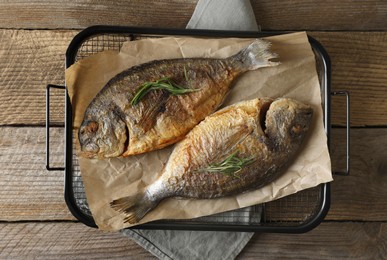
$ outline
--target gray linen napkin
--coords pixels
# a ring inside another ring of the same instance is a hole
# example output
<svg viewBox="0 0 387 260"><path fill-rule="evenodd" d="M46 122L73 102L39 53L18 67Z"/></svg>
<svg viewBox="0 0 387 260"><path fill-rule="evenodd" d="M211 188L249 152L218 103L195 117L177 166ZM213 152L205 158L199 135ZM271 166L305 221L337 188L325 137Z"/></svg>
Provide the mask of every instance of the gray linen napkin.
<svg viewBox="0 0 387 260"><path fill-rule="evenodd" d="M229 30L252 31L257 31L259 30L252 7L249 0L199 0L192 16L186 28L191 29L206 29Z"/></svg>
<svg viewBox="0 0 387 260"><path fill-rule="evenodd" d="M160 259L233 259L237 256L255 233L233 232L191 231L169 230L154 230L126 229L121 231L122 234L132 239L144 248ZM253 11L249 0L199 0L195 10L186 28L195 29L241 30L250 31L257 31L258 29ZM205 221L209 223L219 221L223 223L259 223L261 218L261 206L254 206L200 218L193 221Z"/></svg>

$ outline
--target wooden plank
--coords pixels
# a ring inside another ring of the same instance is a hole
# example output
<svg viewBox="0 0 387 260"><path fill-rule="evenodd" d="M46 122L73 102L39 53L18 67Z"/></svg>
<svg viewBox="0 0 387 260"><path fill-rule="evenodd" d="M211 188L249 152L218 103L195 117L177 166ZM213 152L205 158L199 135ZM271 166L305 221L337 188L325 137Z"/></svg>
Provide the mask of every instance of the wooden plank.
<svg viewBox="0 0 387 260"><path fill-rule="evenodd" d="M1 73L0 82L0 125L24 124L35 125L42 125L45 121L45 85L49 83L64 84L64 54L70 41L77 31L34 31L0 30L0 39L3 43L0 47L0 69ZM345 89L351 92L351 126L378 125L387 125L387 111L386 107L387 93L385 89L387 82L387 32L311 32L310 34L322 43L329 53L332 61L332 89L337 90ZM51 117L53 122L63 122L63 90L52 90ZM345 100L341 98L335 98L332 103L332 123L343 125L345 121Z"/></svg>
<svg viewBox="0 0 387 260"><path fill-rule="evenodd" d="M64 84L64 69L65 53L68 45L77 32L73 31L35 31L13 30L0 30L0 70L1 74L0 81L0 124L42 124L45 119L45 86L50 83L55 84ZM53 108L51 113L53 122L63 122L64 100L64 90L53 90L51 94L52 104Z"/></svg>
<svg viewBox="0 0 387 260"><path fill-rule="evenodd" d="M327 1L300 0L292 1L273 1L251 0L252 4L257 21L257 23L261 25L263 30L349 30L385 30L387 25L386 23L387 15L387 4L383 1L365 1L359 2L350 0L338 1L331 0Z"/></svg>
<svg viewBox="0 0 387 260"><path fill-rule="evenodd" d="M74 218L68 210L63 197L64 191L63 187L64 179L63 172L58 171L50 172L45 169L45 133L44 128L37 128L31 127L27 128L5 127L0 127L0 220L6 221L23 220L74 220ZM63 140L63 129L53 128L51 131L50 150L51 154L51 162L53 166L63 166L63 159L64 149Z"/></svg>
<svg viewBox="0 0 387 260"><path fill-rule="evenodd" d="M108 259L155 259L152 255L134 242L118 233L106 233L86 227L77 223L57 223L0 223L0 257L9 259L14 258L49 259ZM307 233L291 235L287 234L275 234L257 233L242 251L236 259L255 259L259 258L270 259L288 259L292 258L299 259L309 258L318 259L342 258L383 259L387 253L387 223L356 223L352 222L344 223L323 223L315 229Z"/></svg>
<svg viewBox="0 0 387 260"><path fill-rule="evenodd" d="M0 28L23 28L34 29L38 28L61 29L82 29L86 27L99 24L110 25L126 25L135 26L184 28L188 22L196 5L197 0L177 0L169 1L165 0L139 1L130 1L120 0L113 2L106 0L100 1L96 3L84 0L75 2L66 0L68 1L52 1L48 2L34 1L19 1L15 3L2 3L0 10ZM11 22L11 17L14 22Z"/></svg>
<svg viewBox="0 0 387 260"><path fill-rule="evenodd" d="M385 147L387 147L387 129L351 129L351 171L349 176L334 176L334 180L332 184L331 200L331 208L327 217L330 220L352 220L375 221L384 220L387 215L387 161L386 163L387 153ZM344 129L335 129L332 132L332 146L331 156L333 159L333 169L341 169L345 168L345 133Z"/></svg>
<svg viewBox="0 0 387 260"><path fill-rule="evenodd" d="M332 90L349 90L351 98L351 126L387 125L387 93L386 89L387 83L387 32L338 32L334 33L314 32L309 33L318 40L325 47L331 58L332 68ZM332 124L345 125L345 98L333 98L332 107Z"/></svg>
<svg viewBox="0 0 387 260"><path fill-rule="evenodd" d="M96 229L89 228L79 223L66 223L60 222L52 223L0 223L0 235L2 238L0 241L0 259L7 259L73 259L156 259L150 253L131 240L118 233L110 233L102 232Z"/></svg>
<svg viewBox="0 0 387 260"><path fill-rule="evenodd" d="M367 259L385 259L387 251L387 223L354 223L348 222L340 223L323 223L315 229L307 233L291 235L287 234L256 234L239 255L238 259L255 259L259 258L270 259Z"/></svg>
<svg viewBox="0 0 387 260"><path fill-rule="evenodd" d="M33 127L0 127L0 220L12 221L17 220L70 220L74 219L64 203L63 196L63 172L48 172L44 167L45 145L45 133L43 128ZM387 221L387 194L387 185L386 164L387 150L387 128L379 129L369 129L352 129L351 140L352 138L351 153L352 162L350 176L334 176L331 195L332 199L331 208L327 217L328 220ZM344 129L333 129L332 134L332 147L333 169L339 169L345 166L345 146ZM63 129L53 128L51 132L51 159L52 165L61 166L63 161Z"/></svg>
<svg viewBox="0 0 387 260"><path fill-rule="evenodd" d="M97 24L179 28L184 28L188 22L195 8L197 0L176 0L128 1L120 0L112 2L107 0L100 1L96 3L85 0L79 1L55 1L43 2L38 0L28 1L21 1L3 2L0 6L0 28L55 29L61 28L70 29L76 28L80 29ZM339 1L330 0L326 1L301 0L291 1L269 1L255 0L251 2L257 21L261 26L263 30L386 30L387 10L386 2L382 0L364 1L353 1L349 0Z"/></svg>

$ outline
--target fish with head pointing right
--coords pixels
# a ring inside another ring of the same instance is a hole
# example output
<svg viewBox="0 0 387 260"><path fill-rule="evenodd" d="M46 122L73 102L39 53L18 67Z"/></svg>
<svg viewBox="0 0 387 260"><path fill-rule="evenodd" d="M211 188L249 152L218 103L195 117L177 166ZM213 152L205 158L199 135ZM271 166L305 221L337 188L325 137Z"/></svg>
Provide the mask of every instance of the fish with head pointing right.
<svg viewBox="0 0 387 260"><path fill-rule="evenodd" d="M164 198L179 197L194 199L211 199L239 194L259 188L271 182L281 175L294 158L308 131L312 120L313 111L310 106L288 98L281 98L274 100L267 98L245 101L226 107L209 116L189 132L185 138L176 145L159 177L156 181L145 187L136 195L116 199L110 203L112 208L126 215L125 222L133 224L138 223L146 214L157 206Z"/></svg>

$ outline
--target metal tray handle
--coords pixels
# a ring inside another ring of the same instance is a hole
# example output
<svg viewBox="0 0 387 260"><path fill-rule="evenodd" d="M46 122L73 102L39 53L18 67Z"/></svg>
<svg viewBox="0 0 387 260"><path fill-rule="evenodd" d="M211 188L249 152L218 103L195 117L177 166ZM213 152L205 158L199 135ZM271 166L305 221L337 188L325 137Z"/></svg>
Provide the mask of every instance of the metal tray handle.
<svg viewBox="0 0 387 260"><path fill-rule="evenodd" d="M63 89L65 89L65 86L56 85L50 84L49 83L46 87L46 169L49 171L64 171L65 169L65 167L51 167L49 161L49 148L50 128L50 88Z"/></svg>
<svg viewBox="0 0 387 260"><path fill-rule="evenodd" d="M346 167L345 171L334 171L332 172L336 175L342 175L346 176L349 175L350 167L350 96L348 91L335 91L331 92L332 97L333 96L338 96L338 95L342 96L346 95Z"/></svg>

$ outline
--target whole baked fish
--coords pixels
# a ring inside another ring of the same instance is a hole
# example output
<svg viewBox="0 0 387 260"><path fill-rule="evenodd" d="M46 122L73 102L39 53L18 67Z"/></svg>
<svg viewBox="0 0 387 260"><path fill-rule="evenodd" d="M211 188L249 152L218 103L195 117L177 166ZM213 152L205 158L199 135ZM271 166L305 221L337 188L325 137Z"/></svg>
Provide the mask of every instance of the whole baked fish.
<svg viewBox="0 0 387 260"><path fill-rule="evenodd" d="M90 158L103 158L134 155L162 148L181 140L185 135L189 131L208 115L217 109L230 89L233 81L244 72L264 67L277 65L278 63L269 60L277 56L269 51L270 42L258 39L235 55L224 59L194 58L162 60L154 61L130 68L117 75L108 82L92 101L86 111L78 133L81 149L81 155Z"/></svg>
<svg viewBox="0 0 387 260"><path fill-rule="evenodd" d="M148 212L157 206L161 200L171 197L179 197L201 199L209 199L238 194L261 187L271 182L283 172L285 166L291 162L309 128L313 112L312 107L293 100L284 98L273 100L265 98L245 101L226 107L211 115L190 131L183 140L178 143L171 154L160 176L155 182L144 188L136 195L118 199L111 202L111 207L127 215L125 221L133 224L139 221Z"/></svg>

